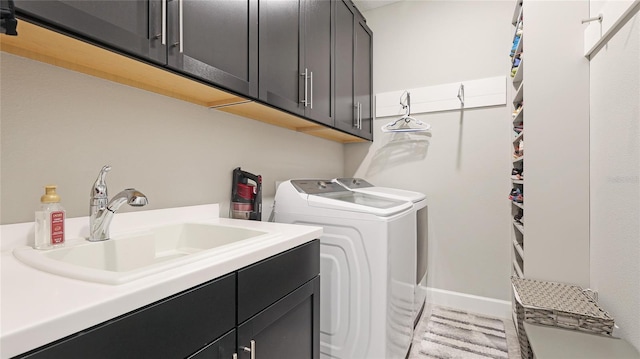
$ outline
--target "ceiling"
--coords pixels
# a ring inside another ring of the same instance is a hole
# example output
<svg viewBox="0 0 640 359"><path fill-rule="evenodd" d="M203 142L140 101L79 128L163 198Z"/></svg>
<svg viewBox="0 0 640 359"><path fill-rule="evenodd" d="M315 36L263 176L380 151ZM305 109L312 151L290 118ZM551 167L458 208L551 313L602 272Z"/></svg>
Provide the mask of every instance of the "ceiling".
<svg viewBox="0 0 640 359"><path fill-rule="evenodd" d="M358 9L362 12L363 12L380 7L384 6L401 1L403 0L353 0L353 1Z"/></svg>

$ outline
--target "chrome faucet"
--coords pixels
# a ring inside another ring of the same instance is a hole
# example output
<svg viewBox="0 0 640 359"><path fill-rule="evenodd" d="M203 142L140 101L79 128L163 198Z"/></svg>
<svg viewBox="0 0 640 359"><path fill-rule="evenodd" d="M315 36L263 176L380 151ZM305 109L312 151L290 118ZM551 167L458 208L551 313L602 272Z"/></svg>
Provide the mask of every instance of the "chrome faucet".
<svg viewBox="0 0 640 359"><path fill-rule="evenodd" d="M148 201L146 196L133 188L126 189L117 194L109 202L107 192L107 186L105 180L106 173L112 169L109 165L105 165L101 170L94 184L91 192L90 207L90 230L89 241L101 241L109 239L109 229L112 218L116 212L125 202L132 206L139 207L146 205Z"/></svg>

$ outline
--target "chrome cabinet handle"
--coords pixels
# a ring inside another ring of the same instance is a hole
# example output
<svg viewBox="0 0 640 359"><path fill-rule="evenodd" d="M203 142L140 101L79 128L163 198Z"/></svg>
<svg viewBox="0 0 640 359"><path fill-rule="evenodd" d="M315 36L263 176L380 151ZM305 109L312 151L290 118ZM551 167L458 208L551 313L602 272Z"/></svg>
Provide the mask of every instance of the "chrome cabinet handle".
<svg viewBox="0 0 640 359"><path fill-rule="evenodd" d="M304 97L302 101L299 102L302 103L303 103L306 108L308 104L308 68L305 68L305 69L304 73L300 73L300 76L304 76Z"/></svg>
<svg viewBox="0 0 640 359"><path fill-rule="evenodd" d="M183 5L183 0L179 0L179 46L180 44L179 52L182 53L184 52L184 26Z"/></svg>
<svg viewBox="0 0 640 359"><path fill-rule="evenodd" d="M256 344L255 340L251 340L250 343L250 347L242 347L242 348L245 352L249 352L251 353L250 357L251 359L255 359L256 357L255 350L256 352Z"/></svg>
<svg viewBox="0 0 640 359"><path fill-rule="evenodd" d="M166 45L166 1L168 0L162 0L161 3L161 29L160 33L155 34L152 38L154 40L161 39L161 41L162 45Z"/></svg>
<svg viewBox="0 0 640 359"><path fill-rule="evenodd" d="M310 75L310 108L313 109L313 73L311 70Z"/></svg>
<svg viewBox="0 0 640 359"><path fill-rule="evenodd" d="M352 128L353 127L357 129L358 127L358 116L359 110L358 112L359 105L358 103L354 103L354 116L352 124Z"/></svg>
<svg viewBox="0 0 640 359"><path fill-rule="evenodd" d="M162 23L161 36L161 41L162 45L166 45L167 21L166 14L167 16L167 0L162 0L162 20L161 18Z"/></svg>
<svg viewBox="0 0 640 359"><path fill-rule="evenodd" d="M238 359L238 357L237 353L233 353L232 358L233 359Z"/></svg>

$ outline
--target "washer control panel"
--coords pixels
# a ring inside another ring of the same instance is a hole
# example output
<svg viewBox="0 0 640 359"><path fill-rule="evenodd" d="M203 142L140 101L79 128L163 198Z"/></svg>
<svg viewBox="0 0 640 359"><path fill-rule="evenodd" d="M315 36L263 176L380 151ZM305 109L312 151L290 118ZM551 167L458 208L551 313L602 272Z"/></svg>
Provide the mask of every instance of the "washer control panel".
<svg viewBox="0 0 640 359"><path fill-rule="evenodd" d="M317 194L321 194L341 192L348 192L350 191L337 183L331 182L331 180L313 179L311 180L291 180L292 185L301 193L317 195Z"/></svg>
<svg viewBox="0 0 640 359"><path fill-rule="evenodd" d="M334 180L347 188L352 189L363 188L374 187L374 185L361 178L338 178Z"/></svg>

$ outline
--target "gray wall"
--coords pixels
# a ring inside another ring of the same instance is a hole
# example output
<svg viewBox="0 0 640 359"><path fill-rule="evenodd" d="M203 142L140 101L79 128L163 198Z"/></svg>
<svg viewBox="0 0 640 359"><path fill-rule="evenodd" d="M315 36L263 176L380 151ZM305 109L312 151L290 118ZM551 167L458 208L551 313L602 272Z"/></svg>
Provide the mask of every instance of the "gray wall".
<svg viewBox="0 0 640 359"><path fill-rule="evenodd" d="M430 210L429 287L510 301L510 205L507 199L510 187L511 157L509 151L511 140L510 108L506 106L418 115L414 116L432 125L432 136L412 136L384 134L378 129L392 118L375 119L374 144L351 144L346 146L346 174L367 178L374 184L423 192L428 196ZM510 1L403 1L366 12L367 22L374 32L374 93L506 75L509 69L508 53L513 29L510 23L514 3Z"/></svg>
<svg viewBox="0 0 640 359"><path fill-rule="evenodd" d="M591 242L590 269L591 287L599 292L600 302L612 315L621 329L613 333L627 339L640 351L640 251L640 30L640 15L636 14L590 62L591 79L590 160L590 209L591 219L590 238Z"/></svg>
<svg viewBox="0 0 640 359"><path fill-rule="evenodd" d="M524 112L526 147L524 162L525 222L524 245L524 273L527 278L577 284L586 288L589 284L589 61L584 56L584 27L580 20L588 18L589 10L588 0L576 1L525 1L523 5L524 27L523 43L525 48L523 56Z"/></svg>
<svg viewBox="0 0 640 359"><path fill-rule="evenodd" d="M263 175L265 197L274 197L275 182L295 177L334 177L343 175L344 152L342 144L321 139L213 110L163 96L33 61L2 52L0 56L1 68L0 132L1 136L0 179L0 224L31 222L45 184L57 184L68 217L87 216L90 188L103 164L110 164L112 169L107 178L111 196L128 187L135 187L146 194L151 202L145 209L154 209L210 203L221 203L221 214L227 215L232 169L239 166L248 171ZM130 211L131 207L123 206L122 211Z"/></svg>

